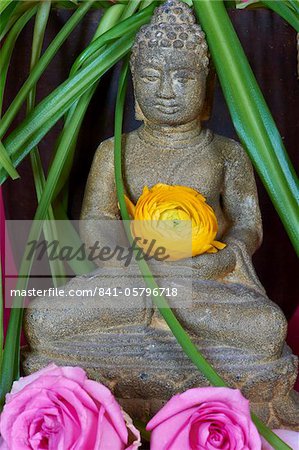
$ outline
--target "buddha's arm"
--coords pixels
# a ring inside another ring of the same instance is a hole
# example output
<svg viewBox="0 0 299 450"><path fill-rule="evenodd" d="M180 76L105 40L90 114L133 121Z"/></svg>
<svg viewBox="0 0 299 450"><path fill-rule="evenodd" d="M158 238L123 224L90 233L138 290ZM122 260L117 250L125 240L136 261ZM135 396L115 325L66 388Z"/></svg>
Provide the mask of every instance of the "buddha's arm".
<svg viewBox="0 0 299 450"><path fill-rule="evenodd" d="M224 156L225 160L225 173L224 188L221 194L222 200L223 210L230 223L230 227L226 234L222 239L228 244L236 239L244 243L249 254L252 255L261 243L262 237L262 225L255 180L252 165L247 155L241 146L236 143L232 143L228 149L226 147Z"/></svg>
<svg viewBox="0 0 299 450"><path fill-rule="evenodd" d="M120 219L119 213L114 175L114 164L113 141L108 139L102 143L96 151L86 185L81 214L80 232L83 239L87 244L92 245L96 240L101 241L99 229L101 228L98 221Z"/></svg>
<svg viewBox="0 0 299 450"><path fill-rule="evenodd" d="M223 151L223 156L225 167L224 181L221 196L221 200L223 211L230 225L227 229L225 235L219 237L219 240L226 243L228 246L214 254L203 254L183 261L185 265L191 265L196 272L198 277L206 279L222 277L230 273L234 270L236 263L236 256L235 249L236 241L244 243L249 254L251 256L260 244L262 237L262 228L255 181L252 166L245 152L240 145L232 141L228 140L224 146Z"/></svg>

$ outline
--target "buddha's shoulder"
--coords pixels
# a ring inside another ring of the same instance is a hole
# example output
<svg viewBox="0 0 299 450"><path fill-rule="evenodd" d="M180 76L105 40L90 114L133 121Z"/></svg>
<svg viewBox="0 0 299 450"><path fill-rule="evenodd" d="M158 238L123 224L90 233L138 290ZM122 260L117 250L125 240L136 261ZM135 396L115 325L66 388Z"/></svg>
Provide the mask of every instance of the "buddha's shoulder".
<svg viewBox="0 0 299 450"><path fill-rule="evenodd" d="M100 143L96 150L95 156L99 158L100 157L105 157L103 156L109 157L113 159L114 157L114 144L115 140L114 136L111 137L105 140ZM122 147L126 146L130 145L130 146L140 140L138 136L138 134L137 129L133 131L122 135Z"/></svg>
<svg viewBox="0 0 299 450"><path fill-rule="evenodd" d="M98 146L96 150L95 156L100 156L100 154L105 153L112 153L113 155L114 145L114 136L113 136L101 142Z"/></svg>
<svg viewBox="0 0 299 450"><path fill-rule="evenodd" d="M242 146L239 142L233 139L217 134L213 134L213 138L212 143L218 153L224 161L229 161L233 162L244 161L248 162L249 160L246 152Z"/></svg>

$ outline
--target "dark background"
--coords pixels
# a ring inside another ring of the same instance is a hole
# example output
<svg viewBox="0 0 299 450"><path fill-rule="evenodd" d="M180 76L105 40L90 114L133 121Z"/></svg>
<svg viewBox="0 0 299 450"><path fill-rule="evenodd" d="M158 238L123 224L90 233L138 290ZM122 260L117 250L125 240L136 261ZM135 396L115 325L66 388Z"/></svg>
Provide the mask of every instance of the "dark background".
<svg viewBox="0 0 299 450"><path fill-rule="evenodd" d="M299 134L298 107L299 103L299 84L297 79L296 34L282 19L270 11L260 9L252 11L231 11L230 14L255 74L282 136L293 164L298 168L299 158L298 148ZM257 177L257 182L264 229L264 240L261 247L254 256L254 263L258 274L270 298L280 306L289 319L298 302L298 269L297 258L278 216L260 180ZM82 128L76 152L75 161L71 177L69 214L73 218L78 218L85 184L95 150L101 141L113 135L114 107L118 69L116 68L104 77L90 106ZM100 11L90 11L61 49L39 82L37 101L46 96L67 77L72 63L75 58L88 43L97 25L100 15ZM4 196L8 219L32 219L36 206L36 200L30 164L28 158L18 168L22 179L15 181L7 180L4 185ZM6 108L28 75L32 34L32 21L18 39L8 76L9 81L5 101ZM220 87L217 82L214 102L213 117L207 125L216 132L237 139ZM52 12L46 36L46 46L51 41L70 15L70 11L58 10ZM62 125L58 124L45 138L39 146L45 168L47 168L54 146L55 139ZM125 131L130 131L139 125L134 119L132 91L131 86L128 95L125 118ZM22 112L15 121L14 126L23 118Z"/></svg>

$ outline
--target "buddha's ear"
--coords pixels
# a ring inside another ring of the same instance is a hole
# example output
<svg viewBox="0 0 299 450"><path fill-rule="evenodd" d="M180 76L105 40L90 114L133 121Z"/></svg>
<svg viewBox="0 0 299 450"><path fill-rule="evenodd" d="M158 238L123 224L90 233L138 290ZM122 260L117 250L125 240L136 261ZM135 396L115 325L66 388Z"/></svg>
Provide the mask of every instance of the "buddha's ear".
<svg viewBox="0 0 299 450"><path fill-rule="evenodd" d="M145 118L139 105L138 100L137 102L135 91L136 93L135 87L135 83L134 72L132 69L132 65L131 68L131 72L133 88L135 103L135 119L138 121L144 121L145 119Z"/></svg>
<svg viewBox="0 0 299 450"><path fill-rule="evenodd" d="M138 101L135 98L135 119L138 121L144 121L145 119L144 115L143 114L139 105Z"/></svg>
<svg viewBox="0 0 299 450"><path fill-rule="evenodd" d="M214 66L210 60L210 66L206 82L206 94L204 103L202 111L200 118L202 121L206 121L210 119L212 112L214 97L214 92L216 77L216 72Z"/></svg>

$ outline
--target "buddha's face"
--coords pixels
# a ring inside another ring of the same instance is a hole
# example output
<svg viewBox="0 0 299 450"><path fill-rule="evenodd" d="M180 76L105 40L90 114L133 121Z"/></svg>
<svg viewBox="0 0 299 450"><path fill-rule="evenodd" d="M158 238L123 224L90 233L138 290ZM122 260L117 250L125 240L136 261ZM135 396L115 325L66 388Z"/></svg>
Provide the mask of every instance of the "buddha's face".
<svg viewBox="0 0 299 450"><path fill-rule="evenodd" d="M199 117L202 110L205 97L206 77L204 72L201 67L198 55L186 50L178 50L170 48L163 49L159 48L154 49L147 48L140 50L135 62L134 71L134 84L136 100L146 120L153 123L172 126L185 124Z"/></svg>

